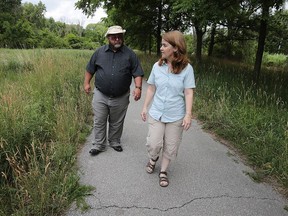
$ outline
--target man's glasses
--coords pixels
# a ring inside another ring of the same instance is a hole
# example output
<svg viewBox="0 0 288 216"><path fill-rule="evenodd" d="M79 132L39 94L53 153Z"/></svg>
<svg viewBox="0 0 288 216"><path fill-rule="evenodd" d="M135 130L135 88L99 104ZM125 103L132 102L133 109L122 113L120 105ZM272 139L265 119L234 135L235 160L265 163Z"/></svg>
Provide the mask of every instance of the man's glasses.
<svg viewBox="0 0 288 216"><path fill-rule="evenodd" d="M123 35L111 35L108 37L112 40L117 40L118 39L119 40L123 40Z"/></svg>

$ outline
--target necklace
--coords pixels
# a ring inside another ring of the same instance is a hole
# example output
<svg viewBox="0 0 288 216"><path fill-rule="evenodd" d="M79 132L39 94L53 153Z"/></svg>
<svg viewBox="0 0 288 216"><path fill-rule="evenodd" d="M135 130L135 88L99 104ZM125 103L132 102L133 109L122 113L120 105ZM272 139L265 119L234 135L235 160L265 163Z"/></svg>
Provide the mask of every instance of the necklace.
<svg viewBox="0 0 288 216"><path fill-rule="evenodd" d="M174 70L173 72L172 68L168 67L168 73L174 74Z"/></svg>
<svg viewBox="0 0 288 216"><path fill-rule="evenodd" d="M174 73L173 70L172 66L170 62L168 62L167 66L168 64L168 73L172 73L173 74Z"/></svg>

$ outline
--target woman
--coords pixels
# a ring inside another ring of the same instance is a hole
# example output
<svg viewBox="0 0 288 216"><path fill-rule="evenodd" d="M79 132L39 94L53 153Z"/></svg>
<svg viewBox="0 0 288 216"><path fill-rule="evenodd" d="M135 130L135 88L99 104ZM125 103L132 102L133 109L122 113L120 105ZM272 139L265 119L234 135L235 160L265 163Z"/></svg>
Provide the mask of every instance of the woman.
<svg viewBox="0 0 288 216"><path fill-rule="evenodd" d="M180 143L181 143L183 130L188 130L191 126L193 95L193 90L195 86L194 72L192 67L189 62L187 52L186 43L183 34L178 31L170 31L163 35L160 49L161 53L161 58L153 66L151 73L147 82L149 84L141 115L143 121L147 121L147 111L151 101L153 101L149 111L149 120L148 118L149 128L146 145L148 151L149 161L146 166L146 170L149 174L153 173L157 161L162 150L161 170L159 174L159 183L161 187L167 187L169 183L167 174L167 170L171 160L176 158Z"/></svg>

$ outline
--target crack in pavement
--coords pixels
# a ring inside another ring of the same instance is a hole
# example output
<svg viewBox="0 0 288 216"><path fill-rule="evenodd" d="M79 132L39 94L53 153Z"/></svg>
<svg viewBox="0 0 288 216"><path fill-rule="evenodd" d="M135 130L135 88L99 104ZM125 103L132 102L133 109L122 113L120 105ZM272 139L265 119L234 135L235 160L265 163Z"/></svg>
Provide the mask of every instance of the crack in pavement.
<svg viewBox="0 0 288 216"><path fill-rule="evenodd" d="M181 205L177 206L171 207L164 209L154 207L136 206L134 205L130 206L126 206L108 205L106 206L101 204L101 202L100 198L99 198L95 196L95 197L98 201L100 205L101 206L96 208L92 208L90 209L100 210L112 208L127 209L138 209L155 210L163 212L166 212L175 209L180 209L187 205L191 204L193 202L198 200L217 199L225 198L236 199L246 199L265 200L275 201L279 202L279 200L275 199L268 198L254 197L246 196L248 197L242 196L230 196L226 194L223 195L207 197L201 197L193 198L193 199L186 202Z"/></svg>

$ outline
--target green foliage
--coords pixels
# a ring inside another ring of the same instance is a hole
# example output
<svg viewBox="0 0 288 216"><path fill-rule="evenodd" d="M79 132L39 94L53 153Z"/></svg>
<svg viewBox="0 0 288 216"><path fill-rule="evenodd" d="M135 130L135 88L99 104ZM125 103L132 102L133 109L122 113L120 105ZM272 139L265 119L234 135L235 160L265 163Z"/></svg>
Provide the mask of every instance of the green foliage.
<svg viewBox="0 0 288 216"><path fill-rule="evenodd" d="M150 74L153 64L159 60L159 57L155 55L152 55L137 51L136 52L137 56L138 56L141 63L142 67L144 71L144 74L145 78L148 78Z"/></svg>
<svg viewBox="0 0 288 216"><path fill-rule="evenodd" d="M10 1L5 6L5 1L0 1L1 6L6 10L0 11L0 47L9 48L58 48L89 49L94 49L99 46L104 44L105 37L103 37L104 25L99 23L99 26L95 29L88 30L87 37L84 37L85 31L82 26L73 24L69 25L61 22L55 22L53 18L46 19L44 16L46 9L45 5L41 1L36 5L29 3L25 3L21 6L21 1ZM12 8L6 7L8 4Z"/></svg>
<svg viewBox="0 0 288 216"><path fill-rule="evenodd" d="M236 40L232 42L234 43L230 43L229 46L225 46L225 43L218 43L214 45L213 54L213 56L218 58L225 59L236 60L234 61L244 62L249 64L253 64L255 60L255 55L256 47L257 45L255 41L248 40L242 41L238 41Z"/></svg>
<svg viewBox="0 0 288 216"><path fill-rule="evenodd" d="M80 49L82 47L83 39L80 37L72 33L69 33L69 34L65 36L65 39L68 43L71 48L76 49Z"/></svg>
<svg viewBox="0 0 288 216"><path fill-rule="evenodd" d="M44 31L40 31L40 35L42 36L42 39L39 45L40 47L45 48L70 48L68 41L63 38L59 37L56 33L52 32L47 29L42 30Z"/></svg>
<svg viewBox="0 0 288 216"><path fill-rule="evenodd" d="M11 23L5 22L3 26L4 32L1 36L1 40L0 45L3 47L8 47L15 48L19 47L20 48L30 48L34 47L35 44L36 46L35 37L35 33L29 22L28 22L24 20L19 20L13 25L9 24Z"/></svg>
<svg viewBox="0 0 288 216"><path fill-rule="evenodd" d="M288 67L288 56L283 54L272 54L264 53L263 60L263 64L266 66L271 66L279 68L287 69Z"/></svg>
<svg viewBox="0 0 288 216"><path fill-rule="evenodd" d="M9 48L53 48L93 49L104 44L105 40L104 34L108 26L116 24L121 25L127 29L125 36L125 43L135 49L151 53L155 52L159 53L162 32L176 29L184 32L191 31L191 26L196 40L187 42L189 53L195 53L197 60L201 60L202 52L207 50L209 43L209 56L215 44L213 56L242 61L249 63L256 60L259 67L261 53L255 58L257 34L260 26L258 8L264 6L269 6L270 13L266 14L262 20L266 20L266 16L269 16L269 20L266 51L276 53L286 53L287 47L287 12L280 10L284 1L243 1L205 0L189 1L167 0L163 1L157 0L140 1L133 0L109 1L95 0L91 1L85 0L80 0L76 2L75 6L87 15L92 15L100 7L106 8L108 16L100 23L88 25L86 29L79 25L70 25L59 22L55 22L53 18L46 19L44 15L46 8L42 1L37 4L27 3L20 5L21 1L17 0L7 2L2 0L0 4L5 8L0 13L0 47ZM213 25L217 28L215 34L209 31ZM263 48L263 41L259 47Z"/></svg>
<svg viewBox="0 0 288 216"><path fill-rule="evenodd" d="M288 55L288 11L282 10L284 11L277 11L269 20L269 32L268 32L266 44L265 51L271 53L278 53L278 54L282 53L286 55Z"/></svg>
<svg viewBox="0 0 288 216"><path fill-rule="evenodd" d="M100 44L96 42L93 42L88 39L85 39L82 44L82 49L94 50L100 46Z"/></svg>
<svg viewBox="0 0 288 216"><path fill-rule="evenodd" d="M250 163L258 168L257 178L269 175L277 177L286 188L288 185L288 153L287 149L288 138L287 133L288 103L287 88L284 87L288 80L288 76L287 72L274 74L274 71L265 71L260 82L257 86L251 81L252 69L248 67L240 66L226 62L221 62L217 64L211 59L201 66L196 66L197 87L194 110L198 118L205 122L205 127L215 132L220 136L231 142L246 155Z"/></svg>
<svg viewBox="0 0 288 216"><path fill-rule="evenodd" d="M81 88L83 81L83 68L92 53L86 51L48 50L13 50L1 49L0 84L0 161L1 172L0 181L0 214L7 215L52 215L59 214L74 201L79 199L83 206L83 196L93 188L79 185L79 179L75 166L77 150L80 144L84 142L86 137L89 133L91 122L90 98L85 95Z"/></svg>
<svg viewBox="0 0 288 216"><path fill-rule="evenodd" d="M22 10L23 10L22 14L23 18L32 24L38 29L40 29L44 26L45 20L44 14L46 11L46 7L41 1L36 5L31 4L33 3L24 3L22 6Z"/></svg>
<svg viewBox="0 0 288 216"><path fill-rule="evenodd" d="M18 13L20 9L21 4L21 0L8 0L10 1L5 0L1 0L0 3L0 7L2 12L14 14L14 15Z"/></svg>
<svg viewBox="0 0 288 216"><path fill-rule="evenodd" d="M195 51L194 36L191 34L186 34L184 35L187 47L187 51L189 55L192 55Z"/></svg>
<svg viewBox="0 0 288 216"><path fill-rule="evenodd" d="M90 39L90 41L95 43L99 45L97 46L101 46L105 44L106 42L105 34L107 30L107 27L102 23L99 23L95 24L91 24L87 25L86 29L85 30L85 38Z"/></svg>
<svg viewBox="0 0 288 216"><path fill-rule="evenodd" d="M89 16L93 16L96 11L96 9L100 7L102 2L101 0L95 0L86 2L88 1L86 0L80 0L76 2L75 5L78 9L82 9L84 13L85 14Z"/></svg>
<svg viewBox="0 0 288 216"><path fill-rule="evenodd" d="M107 9L108 17L105 21L105 25L115 25L113 24L121 25L127 29L125 36L125 42L134 48L151 53L153 51L159 53L161 38L162 31L176 30L185 31L191 23L186 23L183 18L185 15L173 8L175 0L167 0L163 1L157 0L158 1L152 0L141 1L133 0L123 0L119 1L115 0L109 1L97 1L79 0L76 4L77 8L82 10L87 15L93 14L98 7L103 3L103 8ZM138 10L135 10L136 6Z"/></svg>

